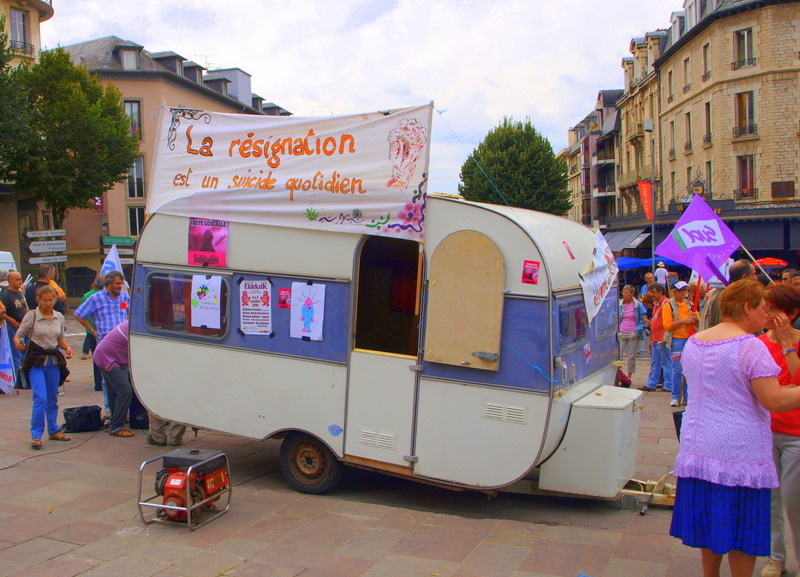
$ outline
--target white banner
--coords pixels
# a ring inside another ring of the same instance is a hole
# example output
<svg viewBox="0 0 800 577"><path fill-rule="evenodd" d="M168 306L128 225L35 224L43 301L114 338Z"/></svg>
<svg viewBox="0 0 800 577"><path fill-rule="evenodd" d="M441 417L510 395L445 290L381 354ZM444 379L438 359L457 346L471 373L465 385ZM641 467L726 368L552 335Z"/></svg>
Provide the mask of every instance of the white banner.
<svg viewBox="0 0 800 577"><path fill-rule="evenodd" d="M432 105L356 115L313 118L227 114L187 109L161 109L147 212L239 222L389 236L419 240L423 235Z"/></svg>
<svg viewBox="0 0 800 577"><path fill-rule="evenodd" d="M613 284L619 271L612 252L602 232L596 231L596 245L593 251L593 261L589 270L579 276L582 289L587 316L590 323L597 314Z"/></svg>

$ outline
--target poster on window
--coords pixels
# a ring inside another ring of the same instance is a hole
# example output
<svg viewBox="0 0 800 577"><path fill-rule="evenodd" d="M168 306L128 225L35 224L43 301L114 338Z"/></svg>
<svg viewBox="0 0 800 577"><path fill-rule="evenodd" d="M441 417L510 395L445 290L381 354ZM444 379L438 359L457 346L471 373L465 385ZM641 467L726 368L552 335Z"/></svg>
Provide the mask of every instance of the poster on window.
<svg viewBox="0 0 800 577"><path fill-rule="evenodd" d="M271 312L271 283L265 280L261 281L254 281L243 281L240 285L240 328L243 333L257 335L272 335Z"/></svg>
<svg viewBox="0 0 800 577"><path fill-rule="evenodd" d="M229 229L229 222L220 220L209 220L194 218L189 218L188 247L188 264L197 266L226 267L227 242Z"/></svg>
<svg viewBox="0 0 800 577"><path fill-rule="evenodd" d="M325 304L325 284L310 284L299 282L292 283L291 294L292 301L290 320L290 337L318 341L322 341Z"/></svg>
<svg viewBox="0 0 800 577"><path fill-rule="evenodd" d="M220 329L221 325L221 304L220 299L222 278L218 276L206 275L192 275L191 327Z"/></svg>
<svg viewBox="0 0 800 577"><path fill-rule="evenodd" d="M619 269L612 253L601 231L596 232L596 245L593 250L593 259L588 270L580 275L580 282L582 289L586 311L589 322L596 316L615 281Z"/></svg>

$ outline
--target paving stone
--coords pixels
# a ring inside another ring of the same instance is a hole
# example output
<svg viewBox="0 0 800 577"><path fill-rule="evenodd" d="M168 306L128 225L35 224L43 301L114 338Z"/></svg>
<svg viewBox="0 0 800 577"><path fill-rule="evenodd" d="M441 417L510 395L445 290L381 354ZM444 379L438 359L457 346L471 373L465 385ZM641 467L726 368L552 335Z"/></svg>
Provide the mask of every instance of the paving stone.
<svg viewBox="0 0 800 577"><path fill-rule="evenodd" d="M516 570L527 555L529 551L527 547L521 547L489 543L481 543L465 560L459 568L458 574L473 575L484 577L510 577Z"/></svg>
<svg viewBox="0 0 800 577"><path fill-rule="evenodd" d="M554 541L542 539L532 548L530 553L520 565L519 569L523 571L536 572L563 577L573 577L581 573L593 576L600 576L607 566L613 552L613 548L605 546L589 544Z"/></svg>
<svg viewBox="0 0 800 577"><path fill-rule="evenodd" d="M112 560L101 563L83 574L82 577L151 577L161 572L169 566L167 565L150 560L143 559L134 555L123 555Z"/></svg>
<svg viewBox="0 0 800 577"><path fill-rule="evenodd" d="M182 560L169 566L169 571L177 575L188 577L215 577L228 571L243 563L244 559L241 557L222 552L210 551L204 551L199 554Z"/></svg>
<svg viewBox="0 0 800 577"><path fill-rule="evenodd" d="M37 564L76 550L74 545L42 537L38 537L13 546L0 551L0 577L16 574L22 572Z"/></svg>
<svg viewBox="0 0 800 577"><path fill-rule="evenodd" d="M610 560L608 566L600 577L627 577L636 576L659 577L665 577L667 568L666 563L661 563L615 558Z"/></svg>
<svg viewBox="0 0 800 577"><path fill-rule="evenodd" d="M431 559L425 559L418 557L394 554L390 553L383 557L362 574L362 577L430 577L434 575L441 577L451 577L458 567L457 563Z"/></svg>
<svg viewBox="0 0 800 577"><path fill-rule="evenodd" d="M425 525L413 531L396 546L392 549L392 553L400 555L421 557L459 563L463 561L478 545L484 538L483 534L477 531L453 528L448 528L445 532L436 526Z"/></svg>
<svg viewBox="0 0 800 577"><path fill-rule="evenodd" d="M87 558L82 556L70 554L64 554L24 569L18 573L12 574L13 577L72 577L83 574L98 565L102 563L102 561Z"/></svg>

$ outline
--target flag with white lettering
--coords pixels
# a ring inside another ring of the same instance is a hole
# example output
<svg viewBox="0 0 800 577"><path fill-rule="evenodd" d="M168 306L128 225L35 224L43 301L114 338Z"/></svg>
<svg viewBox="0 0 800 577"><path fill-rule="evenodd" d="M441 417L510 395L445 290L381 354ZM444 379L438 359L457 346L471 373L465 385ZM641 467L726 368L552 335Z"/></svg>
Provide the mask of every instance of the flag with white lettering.
<svg viewBox="0 0 800 577"><path fill-rule="evenodd" d="M5 394L10 394L11 389L14 387L15 373L12 360L11 341L8 337L7 323L3 320L0 324L0 390Z"/></svg>
<svg viewBox="0 0 800 577"><path fill-rule="evenodd" d="M655 248L657 254L671 259L696 271L705 279L717 276L717 272L731 255L742 244L739 240L724 222L717 216L700 195L695 195L693 199L666 239Z"/></svg>
<svg viewBox="0 0 800 577"><path fill-rule="evenodd" d="M102 266L100 273L101 275L105 275L112 271L118 271L124 275L117 246L113 244Z"/></svg>

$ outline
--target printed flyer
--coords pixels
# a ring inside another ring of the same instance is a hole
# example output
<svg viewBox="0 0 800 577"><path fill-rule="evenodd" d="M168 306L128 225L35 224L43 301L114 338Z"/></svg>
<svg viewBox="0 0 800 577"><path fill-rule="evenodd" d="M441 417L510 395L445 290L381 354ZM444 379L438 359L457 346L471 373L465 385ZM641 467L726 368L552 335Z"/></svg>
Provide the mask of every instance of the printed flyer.
<svg viewBox="0 0 800 577"><path fill-rule="evenodd" d="M326 284L308 284L300 282L294 282L291 291L293 301L290 316L290 337L295 338L305 338L309 340L319 341L323 340L323 328L325 305L325 296Z"/></svg>
<svg viewBox="0 0 800 577"><path fill-rule="evenodd" d="M264 280L257 281L243 281L240 285L240 329L244 334L267 335L272 334L271 305L271 282Z"/></svg>
<svg viewBox="0 0 800 577"><path fill-rule="evenodd" d="M217 329L221 328L221 305L220 300L222 277L210 275L193 275L192 280L191 321L191 326L196 327Z"/></svg>
<svg viewBox="0 0 800 577"><path fill-rule="evenodd" d="M190 218L189 223L188 246L188 264L213 267L226 267L227 244L229 225L227 221Z"/></svg>

